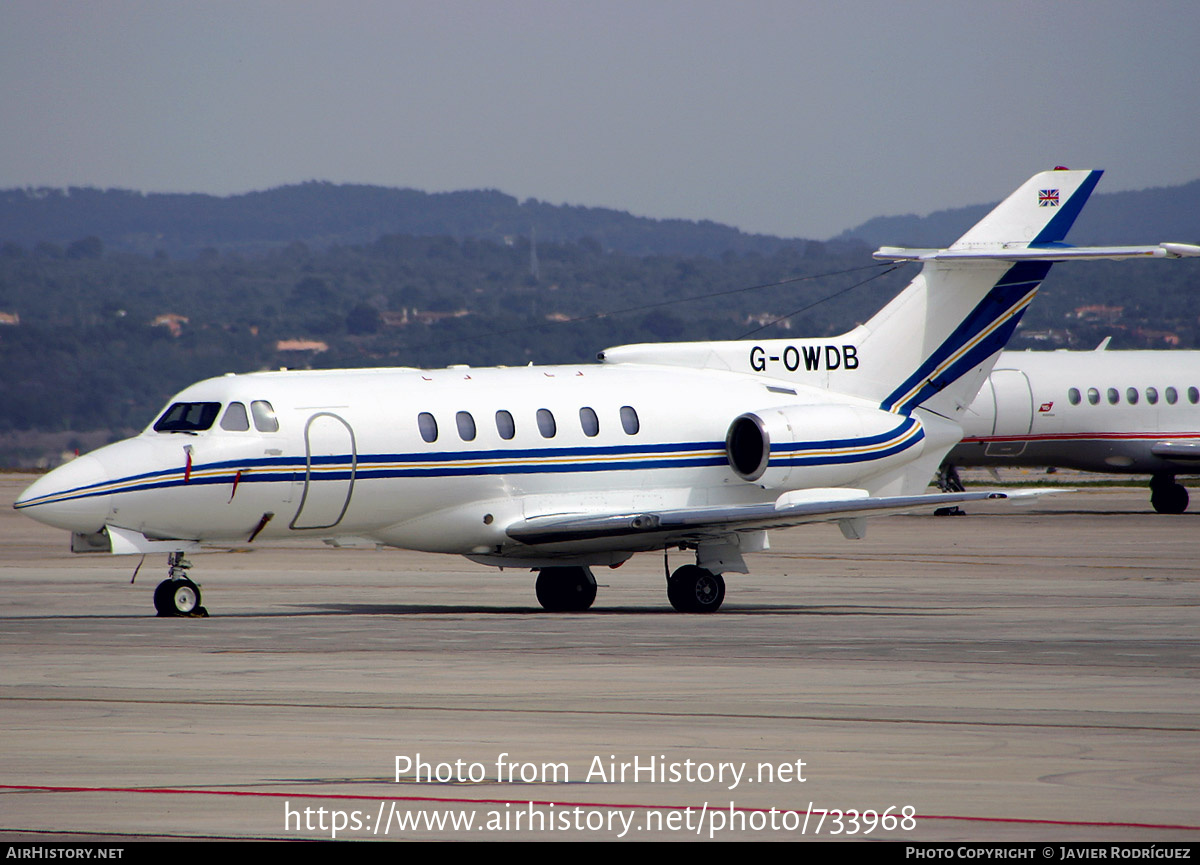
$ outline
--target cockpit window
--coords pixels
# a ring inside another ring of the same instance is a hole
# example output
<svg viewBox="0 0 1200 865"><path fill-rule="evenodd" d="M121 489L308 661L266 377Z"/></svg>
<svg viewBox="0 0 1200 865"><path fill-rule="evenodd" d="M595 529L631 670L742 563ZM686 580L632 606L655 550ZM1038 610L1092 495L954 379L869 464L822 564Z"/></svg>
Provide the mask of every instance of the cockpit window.
<svg viewBox="0 0 1200 865"><path fill-rule="evenodd" d="M256 400L251 403L251 411L254 421L255 429L260 432L278 432L279 424L272 406L270 402L263 400Z"/></svg>
<svg viewBox="0 0 1200 865"><path fill-rule="evenodd" d="M222 404L213 402L197 402L195 403L176 403L170 406L154 425L153 430L160 432L195 432L207 430L213 426Z"/></svg>
<svg viewBox="0 0 1200 865"><path fill-rule="evenodd" d="M244 431L249 430L249 421L245 407L241 402L231 402L227 408L220 422L221 429L229 431Z"/></svg>

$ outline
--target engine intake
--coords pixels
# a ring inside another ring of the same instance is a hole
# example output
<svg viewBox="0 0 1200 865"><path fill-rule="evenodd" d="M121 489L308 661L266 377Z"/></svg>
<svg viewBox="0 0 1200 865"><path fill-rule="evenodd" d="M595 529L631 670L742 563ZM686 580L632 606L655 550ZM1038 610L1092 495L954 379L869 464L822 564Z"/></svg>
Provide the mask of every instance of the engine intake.
<svg viewBox="0 0 1200 865"><path fill-rule="evenodd" d="M742 480L759 483L766 488L792 488L800 486L837 486L884 471L914 458L923 446L924 429L916 417L893 414L877 409L848 405L815 404L786 406L745 413L731 423L726 436L726 453L730 467Z"/></svg>

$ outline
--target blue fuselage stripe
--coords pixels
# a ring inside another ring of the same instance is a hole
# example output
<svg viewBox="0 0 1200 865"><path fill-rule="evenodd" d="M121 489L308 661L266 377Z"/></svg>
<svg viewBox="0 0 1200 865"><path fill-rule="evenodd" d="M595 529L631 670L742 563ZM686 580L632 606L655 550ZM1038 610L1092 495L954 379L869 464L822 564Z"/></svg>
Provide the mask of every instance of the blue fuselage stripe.
<svg viewBox="0 0 1200 865"><path fill-rule="evenodd" d="M603 447L452 451L414 453L322 455L309 460L301 456L228 460L192 466L185 476L184 466L136 474L53 493L16 503L18 509L101 496L177 487L267 483L383 479L613 472L661 469L721 467L728 464L723 441ZM891 455L923 439L923 430L912 431L916 421L908 417L892 431L870 436L813 442L791 443L775 448L770 463L781 466L833 465L867 461Z"/></svg>
<svg viewBox="0 0 1200 865"><path fill-rule="evenodd" d="M1014 310L1015 306L1035 291L1050 269L1049 262L1020 262L1013 265L963 321L919 367L881 403L881 409L906 414L987 358L1004 347L1018 324L1028 302ZM979 340L958 357L953 357L975 340Z"/></svg>

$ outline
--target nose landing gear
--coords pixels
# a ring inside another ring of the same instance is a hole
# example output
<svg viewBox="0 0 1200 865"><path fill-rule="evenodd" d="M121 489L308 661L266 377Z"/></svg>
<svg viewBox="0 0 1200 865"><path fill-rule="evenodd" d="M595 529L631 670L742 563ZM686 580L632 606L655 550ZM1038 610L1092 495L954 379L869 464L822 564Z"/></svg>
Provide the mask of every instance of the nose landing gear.
<svg viewBox="0 0 1200 865"><path fill-rule="evenodd" d="M207 611L201 604L201 592L199 586L186 576L186 572L192 565L183 557L183 552L171 552L168 557L168 578L157 586L154 593L154 605L159 617L208 617Z"/></svg>

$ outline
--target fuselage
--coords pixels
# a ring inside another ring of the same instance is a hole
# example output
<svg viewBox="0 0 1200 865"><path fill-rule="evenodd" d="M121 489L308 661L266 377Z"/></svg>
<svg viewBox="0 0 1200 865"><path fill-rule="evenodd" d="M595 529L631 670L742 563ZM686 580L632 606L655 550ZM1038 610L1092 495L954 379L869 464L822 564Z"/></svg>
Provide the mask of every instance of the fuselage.
<svg viewBox="0 0 1200 865"><path fill-rule="evenodd" d="M934 422L935 436L916 418L886 414L864 400L755 375L639 364L607 364L551 367L346 370L256 373L205 380L177 394L161 417L137 437L110 445L59 468L28 488L15 505L36 519L84 534L115 526L154 539L187 539L216 544L308 535L478 556L531 555L504 532L519 520L555 515L774 502L785 489L850 485L867 488L932 445L944 450L958 436L958 426ZM797 426L796 418L813 418L809 450L774 462L762 476L749 480L731 466L727 438L732 422L749 411L769 412L788 407L794 419L768 422ZM877 423L874 429L851 427L835 442L819 426L831 413L854 422L862 415Z"/></svg>
<svg viewBox="0 0 1200 865"><path fill-rule="evenodd" d="M1200 351L1024 351L1003 353L963 420L964 438L947 459L957 465L1008 466L1053 466L1099 472L1149 474L1176 474L1196 471L1200 463L1186 456L1191 445L1200 446Z"/></svg>

